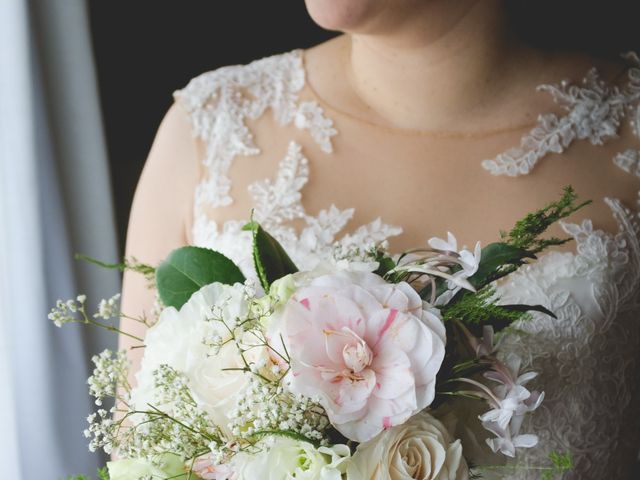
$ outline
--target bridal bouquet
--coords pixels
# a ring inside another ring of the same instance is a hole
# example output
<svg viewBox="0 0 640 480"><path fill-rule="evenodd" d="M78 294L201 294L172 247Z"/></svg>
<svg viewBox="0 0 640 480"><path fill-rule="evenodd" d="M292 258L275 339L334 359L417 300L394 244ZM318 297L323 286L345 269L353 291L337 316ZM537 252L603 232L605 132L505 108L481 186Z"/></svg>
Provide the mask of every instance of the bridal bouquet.
<svg viewBox="0 0 640 480"><path fill-rule="evenodd" d="M310 271L299 271L282 246L254 221L244 227L253 233L253 258L257 280L248 280L232 261L216 251L194 247L177 248L157 269L129 261L124 267L142 271L154 282L162 307L155 323L139 318L150 326L143 342L144 355L135 388L129 385L126 352L104 352L94 357L95 368L88 387L99 409L88 417L89 448L117 454L102 477L113 480L152 479L252 480L256 479L361 480L386 479L459 480L478 477L488 465L475 465L467 445L486 448L498 468L502 460L538 443L536 432L522 431L523 419L539 407L545 394L527 387L537 373L521 370L517 354L500 352L500 338L517 321L526 321L532 310L554 316L541 305L502 305L493 284L535 258L539 251L568 240L539 238L550 224L576 210L575 195L569 186L560 200L526 216L497 242L470 250L458 247L455 237L431 238L426 247L392 257L383 244L337 249ZM118 297L101 301L95 314L87 314L84 296L65 302L59 301L49 316L58 326L71 322L92 324L117 331ZM570 458L556 453L553 464L541 471L548 479L570 467ZM101 407L107 399L116 399L113 408Z"/></svg>

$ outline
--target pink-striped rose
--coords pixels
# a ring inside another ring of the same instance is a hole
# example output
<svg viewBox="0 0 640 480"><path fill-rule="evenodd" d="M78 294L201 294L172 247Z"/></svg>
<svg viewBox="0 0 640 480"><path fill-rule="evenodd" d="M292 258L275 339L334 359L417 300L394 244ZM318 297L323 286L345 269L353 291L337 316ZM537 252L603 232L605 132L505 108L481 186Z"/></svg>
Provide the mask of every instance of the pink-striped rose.
<svg viewBox="0 0 640 480"><path fill-rule="evenodd" d="M316 278L296 292L285 305L281 320L282 332L291 357L290 388L292 392L319 398L333 425L346 437L357 442L367 441L385 429L401 424L430 404L434 400L436 376L443 361L445 349L445 330L436 310L427 307L408 283L389 284L373 273L343 271Z"/></svg>

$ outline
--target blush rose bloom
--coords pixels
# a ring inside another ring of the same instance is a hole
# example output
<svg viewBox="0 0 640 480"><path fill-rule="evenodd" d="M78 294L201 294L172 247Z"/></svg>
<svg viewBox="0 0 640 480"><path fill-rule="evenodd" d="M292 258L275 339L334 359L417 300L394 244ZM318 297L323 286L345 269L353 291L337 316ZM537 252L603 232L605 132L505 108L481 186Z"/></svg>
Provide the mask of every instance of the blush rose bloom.
<svg viewBox="0 0 640 480"><path fill-rule="evenodd" d="M385 431L370 441L359 445L348 467L348 478L363 480L468 480L469 470L463 455L460 440L453 441L441 422L425 412L413 416L408 422Z"/></svg>
<svg viewBox="0 0 640 480"><path fill-rule="evenodd" d="M403 423L432 402L435 394L436 375L441 366L445 351L445 328L435 309L427 308L417 293L406 283L390 284L371 272L342 271L312 279L308 285L301 288L290 298L284 308L281 319L281 332L291 358L290 391L317 399L325 409L333 426L346 437L357 442L364 442L374 437L383 430Z"/></svg>

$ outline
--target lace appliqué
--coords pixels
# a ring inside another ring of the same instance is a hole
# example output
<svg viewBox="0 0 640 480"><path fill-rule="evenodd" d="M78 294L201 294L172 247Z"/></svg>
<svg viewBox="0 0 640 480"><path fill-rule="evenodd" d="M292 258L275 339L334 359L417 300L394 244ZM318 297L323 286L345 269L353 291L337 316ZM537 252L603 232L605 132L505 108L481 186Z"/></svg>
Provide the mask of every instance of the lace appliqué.
<svg viewBox="0 0 640 480"><path fill-rule="evenodd" d="M401 233L402 229L388 225L377 219L356 229L353 233L337 238L353 217L354 209L340 210L334 205L314 216L308 215L303 207L301 190L307 182L309 177L308 160L303 156L301 146L294 142L290 142L287 154L280 164L275 178L262 180L252 183L248 188L253 200L255 218L282 244L299 268L305 270L314 268L320 261L333 257L340 258L346 254L352 253L355 248L359 250L369 248L392 237ZM243 231L242 227L247 221L229 221L224 223L221 232L216 221L208 220L194 226L195 244L218 250L228 256L238 264L245 274L251 277L255 276L250 256L252 238L250 232ZM299 234L288 222L300 218L305 225Z"/></svg>
<svg viewBox="0 0 640 480"><path fill-rule="evenodd" d="M552 113L540 115L537 126L522 138L520 146L502 153L495 158L483 161L481 166L494 175L518 176L528 174L540 159L550 153L560 154L575 140L588 140L594 145L601 145L607 140L616 138L622 119L628 114L630 118L630 122L635 129L639 128L638 118L640 111L636 105L640 96L640 70L631 67L628 72L629 80L626 88L622 89L616 86L611 86L600 79L596 70L592 68L583 80L582 86L574 85L565 80L558 85L540 85L537 90L550 93L555 102L569 113L560 117Z"/></svg>
<svg viewBox="0 0 640 480"><path fill-rule="evenodd" d="M331 138L339 132L334 128L332 120L325 117L322 108L314 101L307 101L301 103L295 115L295 126L299 129L303 130L305 129L309 130L311 135L325 153L332 153L333 149L331 141Z"/></svg>
<svg viewBox="0 0 640 480"><path fill-rule="evenodd" d="M637 447L639 425L634 410L638 396L640 333L637 316L640 286L640 226L637 213L626 208L618 200L606 198L607 202L619 224L619 232L614 234L595 229L589 219L577 224L561 222L562 227L577 243L577 253L552 251L541 256L537 262L524 267L505 282L496 287L503 303L540 303L558 315L558 320L537 313L532 320L516 325L523 334L510 334L505 337L504 351L518 352L528 367L541 373L538 382L548 392L543 405L527 422L526 428L540 435L540 444L530 451L523 451L519 462L533 467L543 465L550 452L572 452L576 468L563 479L591 479L628 478ZM513 479L539 479L539 473L522 469Z"/></svg>
<svg viewBox="0 0 640 480"><path fill-rule="evenodd" d="M325 118L321 107L313 102L299 102L298 94L305 84L305 75L300 50L255 61L247 65L226 67L203 74L191 80L186 88L174 92L175 99L181 103L190 114L194 135L203 140L207 146L203 164L208 168L208 177L198 187L196 193L196 223L199 211L206 207L229 206L234 201L230 195L231 183L227 173L235 157L256 155L261 152L254 142L252 134L245 124L245 119L258 119L269 107L280 125L294 124L301 129L306 129L325 152L332 151L331 137L337 133L332 127L332 121Z"/></svg>
<svg viewBox="0 0 640 480"><path fill-rule="evenodd" d="M268 179L255 182L248 187L253 200L255 219L263 225L266 229L270 230L286 221L305 217L305 212L301 202L301 189L307 183L309 176L308 160L303 156L299 144L291 142L286 157L281 161L275 181Z"/></svg>
<svg viewBox="0 0 640 480"><path fill-rule="evenodd" d="M635 175L640 177L640 151L633 149L629 149L617 154L613 159L614 164L615 164L624 171Z"/></svg>

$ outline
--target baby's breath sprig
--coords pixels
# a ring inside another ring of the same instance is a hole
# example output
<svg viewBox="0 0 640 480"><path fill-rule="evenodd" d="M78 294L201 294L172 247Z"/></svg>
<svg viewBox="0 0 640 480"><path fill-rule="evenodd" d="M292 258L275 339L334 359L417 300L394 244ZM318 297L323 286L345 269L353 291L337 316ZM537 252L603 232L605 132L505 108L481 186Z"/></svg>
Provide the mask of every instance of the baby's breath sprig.
<svg viewBox="0 0 640 480"><path fill-rule="evenodd" d="M129 405L123 417L116 420L111 418L115 412L112 408L111 415L100 410L88 418L90 425L85 434L88 438L92 437L89 447L93 451L101 448L108 453L115 451L123 458L142 458L151 460L165 453L171 453L179 456L185 460L191 459L208 452L214 447L218 448L226 442L221 431L195 401L188 386L185 376L168 365L161 365L154 373L154 403L148 403L144 409Z"/></svg>
<svg viewBox="0 0 640 480"><path fill-rule="evenodd" d="M224 335L218 332L212 334L203 340L204 344L211 348L211 355L217 355L223 347L229 344L235 345L243 364L241 367L223 369L227 371L239 371L254 375L267 383L272 382L279 383L289 371L290 359L282 341L282 351L274 347L265 335L261 321L273 315L275 309L274 302L279 302L278 298L268 301L269 297L255 299L255 288L249 280L245 285L244 300L248 307L242 316L229 318L225 313L226 302L220 302L211 308L211 315L207 317L207 321L220 323L224 330ZM252 361L248 356L253 350L264 349L273 360L268 362L262 354L257 361Z"/></svg>
<svg viewBox="0 0 640 480"><path fill-rule="evenodd" d="M319 403L308 397L290 394L279 382L263 382L257 377L251 377L243 393L239 396L235 406L230 413L230 422L229 426L233 435L252 443L267 435L275 435L292 436L299 439L303 438L310 443L327 444L326 432L330 425L326 413Z"/></svg>
<svg viewBox="0 0 640 480"><path fill-rule="evenodd" d="M78 295L75 299L71 299L66 301L58 300L55 307L49 312L48 317L57 327L61 327L66 324L71 323L75 323L95 326L111 332L118 333L143 343L143 339L120 329L115 324L120 317L128 318L147 325L146 320L124 315L119 309L119 304L120 294L117 294L108 299L102 299L98 305L97 312L92 315L88 315L86 311L86 295Z"/></svg>
<svg viewBox="0 0 640 480"><path fill-rule="evenodd" d="M95 404L101 406L105 398L114 398L126 405L128 404L131 387L128 380L129 361L125 351L113 352L107 349L97 355L93 355L92 360L95 366L92 374L88 380L90 395L95 398Z"/></svg>

